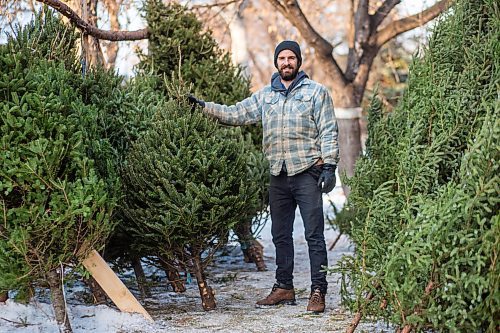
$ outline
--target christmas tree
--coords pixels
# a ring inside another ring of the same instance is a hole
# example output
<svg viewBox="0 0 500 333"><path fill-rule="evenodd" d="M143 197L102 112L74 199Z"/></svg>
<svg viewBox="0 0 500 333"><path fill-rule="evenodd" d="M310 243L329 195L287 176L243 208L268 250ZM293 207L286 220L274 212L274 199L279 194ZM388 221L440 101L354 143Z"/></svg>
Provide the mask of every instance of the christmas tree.
<svg viewBox="0 0 500 333"><path fill-rule="evenodd" d="M204 31L201 22L183 6L173 3L165 6L161 1L153 0L147 2L146 11L146 17L150 31L148 54L142 55L140 67L144 73L154 73L162 80L158 80L158 89L165 92L168 96L175 97L179 93L173 93L166 87L170 85L179 87L191 86L194 94L203 99L228 104L233 104L249 96L249 81L242 77L240 68L232 64L228 53L222 51L218 46L210 31ZM235 131L231 128L220 126L220 131L225 132L228 139L242 141L248 144L246 148L249 152L247 180L257 182L260 199L260 203L241 216L240 222L236 224L234 229L245 255L246 261L254 261L260 271L266 269L262 254L262 248L256 240L253 233L266 215L262 213L267 204L268 165L261 151L262 130L260 125L249 125ZM250 135L252 142L243 138Z"/></svg>
<svg viewBox="0 0 500 333"><path fill-rule="evenodd" d="M353 187L345 211L337 217L345 228L345 218L350 218L349 235L357 246L354 255L343 259L335 270L343 273L343 298L354 310L387 319L407 332L411 329L422 331L431 328L438 331L457 332L497 332L500 304L500 271L497 255L500 249L499 181L500 133L498 90L500 79L500 52L498 40L500 18L498 4L488 0L461 0L452 8L451 12L437 27L422 59L416 59L411 69L409 84L403 99L392 114L384 114L379 102L374 101L370 113L369 138L366 155L357 163L355 176L348 183Z"/></svg>
<svg viewBox="0 0 500 333"><path fill-rule="evenodd" d="M198 109L190 112L191 106L172 100L166 104L164 109L157 113L150 129L141 136L133 146L128 156L124 174L125 185L127 189L126 212L129 222L127 229L135 240L135 244L141 253L155 254L164 259L175 269L182 269L189 272L193 271L197 280L204 309L209 310L215 307L214 295L205 278L204 269L217 249L225 243L230 230L248 211L258 200L257 184L246 179L247 171L245 145L222 135L216 123L206 117Z"/></svg>
<svg viewBox="0 0 500 333"><path fill-rule="evenodd" d="M96 121L96 113L90 108L86 107L75 89L80 78L74 53L74 43L77 37L72 29L65 26L48 10L37 14L33 22L22 28L18 28L14 37L9 37L7 44L0 46L0 133L1 140L0 177L0 203L3 213L3 221L0 227L0 290L16 290L18 297L28 296L36 286L50 286L56 318L65 331L71 330L65 309L65 303L61 288L63 273L67 265L75 266L92 249L100 249L114 226L109 217L115 202L108 195L105 183L98 175L94 166L94 161L87 156L87 149L90 145L84 125Z"/></svg>

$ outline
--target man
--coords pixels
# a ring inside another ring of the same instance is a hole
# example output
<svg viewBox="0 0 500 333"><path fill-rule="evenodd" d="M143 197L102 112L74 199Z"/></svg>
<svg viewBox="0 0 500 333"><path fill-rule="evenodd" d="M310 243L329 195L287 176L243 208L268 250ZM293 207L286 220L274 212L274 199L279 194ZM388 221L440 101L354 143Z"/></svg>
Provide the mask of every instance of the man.
<svg viewBox="0 0 500 333"><path fill-rule="evenodd" d="M205 113L225 124L240 125L255 123L261 120L263 127L263 148L270 165L271 180L269 193L273 242L276 248L276 281L270 294L265 298L257 302L258 307L282 304L295 304L295 293L293 283L294 256L293 229L295 210L298 205L304 223L305 235L308 245L311 274L311 291L307 310L318 313L325 311L325 295L327 291L326 273L320 270L328 264L324 233L324 222L322 194L330 192L335 187L335 172L339 154L337 135L337 129L332 100L326 88L310 79L303 71L298 72L303 60L299 45L293 41L283 41L275 48L274 63L279 72L273 74L270 84L236 105L228 106L203 101L190 96L190 103L201 105Z"/></svg>

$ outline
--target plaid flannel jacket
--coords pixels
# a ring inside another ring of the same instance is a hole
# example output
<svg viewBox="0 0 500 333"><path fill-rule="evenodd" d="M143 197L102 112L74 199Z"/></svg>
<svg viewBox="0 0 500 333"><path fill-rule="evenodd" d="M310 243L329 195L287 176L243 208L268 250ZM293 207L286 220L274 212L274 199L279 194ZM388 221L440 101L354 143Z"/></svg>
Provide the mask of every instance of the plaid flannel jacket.
<svg viewBox="0 0 500 333"><path fill-rule="evenodd" d="M205 104L204 112L223 123L231 125L243 125L256 123L261 121L263 126L263 150L269 162L272 175L279 175L284 161L288 176L296 175L314 165L321 157L325 163L337 165L339 159L338 130L332 100L327 90L324 86L309 79L305 78L286 95L272 89L270 85L263 88L242 101L230 106L207 102Z"/></svg>

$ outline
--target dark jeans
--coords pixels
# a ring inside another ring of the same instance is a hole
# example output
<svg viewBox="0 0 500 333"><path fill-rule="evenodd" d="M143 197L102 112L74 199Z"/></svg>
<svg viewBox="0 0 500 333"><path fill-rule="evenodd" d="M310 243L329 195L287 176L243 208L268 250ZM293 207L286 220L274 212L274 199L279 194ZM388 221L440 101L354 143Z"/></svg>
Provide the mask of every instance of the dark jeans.
<svg viewBox="0 0 500 333"><path fill-rule="evenodd" d="M276 282L290 286L293 285L294 254L293 227L295 216L295 210L298 205L303 220L305 231L305 236L308 246L310 265L312 288L320 288L322 292L326 293L327 286L326 273L320 271L323 265L327 266L327 254L324 236L324 222L322 194L316 185L321 171L320 167L314 166L303 172L292 177L283 172L278 176L271 176L269 196L271 213L273 242L276 248Z"/></svg>

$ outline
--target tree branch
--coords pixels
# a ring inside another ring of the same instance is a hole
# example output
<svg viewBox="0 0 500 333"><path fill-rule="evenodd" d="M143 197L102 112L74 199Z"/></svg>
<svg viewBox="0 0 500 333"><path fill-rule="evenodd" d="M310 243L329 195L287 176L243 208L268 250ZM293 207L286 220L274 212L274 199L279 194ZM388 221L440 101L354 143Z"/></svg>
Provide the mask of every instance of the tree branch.
<svg viewBox="0 0 500 333"><path fill-rule="evenodd" d="M358 70L360 63L360 58L363 56L366 45L371 34L370 19L368 12L368 0L359 0L358 5L353 18L354 28L353 26L354 31L353 42L349 49L348 58L345 74L346 79L350 82L352 81Z"/></svg>
<svg viewBox="0 0 500 333"><path fill-rule="evenodd" d="M436 17L448 8L454 0L442 0L427 9L419 13L393 22L388 25L373 35L373 44L379 47L400 34L423 25Z"/></svg>
<svg viewBox="0 0 500 333"><path fill-rule="evenodd" d="M281 4L279 0L268 0L270 4L274 6L276 8L284 15L285 15L286 10L285 6Z"/></svg>
<svg viewBox="0 0 500 333"><path fill-rule="evenodd" d="M46 4L67 17L70 21L72 23L84 33L92 36L98 39L104 40L115 41L136 40L147 39L149 35L149 32L147 28L134 31L108 31L99 29L80 18L70 7L58 0L36 0L39 2Z"/></svg>
<svg viewBox="0 0 500 333"><path fill-rule="evenodd" d="M224 8L232 4L242 2L242 0L229 0L221 3L217 2L210 4L211 3L205 4L193 5L192 8L195 9L205 8L209 9L215 7L222 7Z"/></svg>
<svg viewBox="0 0 500 333"><path fill-rule="evenodd" d="M376 31L378 27L388 15L396 5L397 5L402 1L400 0L386 0L377 10L372 16L371 21L372 19L371 26L374 32L375 31Z"/></svg>
<svg viewBox="0 0 500 333"><path fill-rule="evenodd" d="M347 40L349 49L353 49L354 47L354 37L355 29L354 24L355 8L354 10L355 5L354 0L350 0L350 7L348 21Z"/></svg>
<svg viewBox="0 0 500 333"><path fill-rule="evenodd" d="M355 31L355 44L357 40L363 43L367 40L370 33L369 27L368 0L359 0L357 9L355 15L354 19Z"/></svg>
<svg viewBox="0 0 500 333"><path fill-rule="evenodd" d="M346 80L344 75L338 64L333 56L333 46L316 31L305 16L296 0L285 0L284 4L278 0L268 0L268 2L284 15L299 31L301 35L307 42L310 45L315 49L316 56L327 61L322 62L329 65L329 69L330 75L332 75L334 80L339 80L345 84Z"/></svg>

